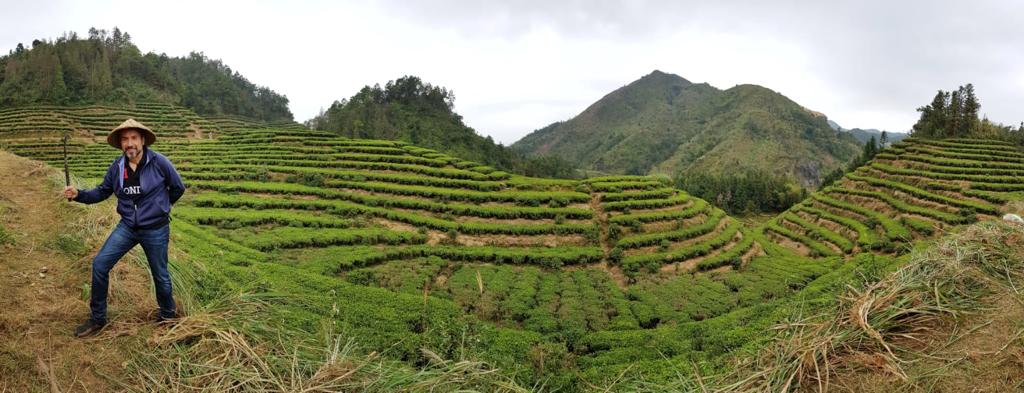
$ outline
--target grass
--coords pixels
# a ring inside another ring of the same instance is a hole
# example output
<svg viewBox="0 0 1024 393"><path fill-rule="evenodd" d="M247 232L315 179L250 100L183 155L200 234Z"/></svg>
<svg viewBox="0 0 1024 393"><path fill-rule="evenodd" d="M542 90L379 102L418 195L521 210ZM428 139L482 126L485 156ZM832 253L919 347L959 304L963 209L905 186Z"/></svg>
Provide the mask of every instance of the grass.
<svg viewBox="0 0 1024 393"><path fill-rule="evenodd" d="M1024 259L1020 248L1011 245L1024 234L1024 228L993 222L986 222L969 227L961 233L953 235L928 248L913 253L905 265L880 280L861 287L852 287L841 297L837 306L824 313L807 317L798 314L791 322L778 326L779 339L752 363L752 373L745 375L725 390L746 392L759 391L783 392L805 389L827 390L832 380L840 373L858 367L852 360L863 354L871 354L885 372L904 380L910 379L905 368L910 364L907 345L935 332L935 327L944 320L963 316L976 311L983 303L983 297L994 292L1015 293L1019 296L1018 287L1024 280Z"/></svg>
<svg viewBox="0 0 1024 393"><path fill-rule="evenodd" d="M372 392L475 391L500 392L527 392L532 390L519 385L485 362L469 359L445 359L433 352L422 350L429 363L420 368L412 368L398 362L388 360L378 352L364 352L353 339L324 330L320 340L282 334L285 330L259 317L273 299L249 295L238 295L209 303L196 313L183 318L171 328L159 332L149 340L155 350L139 352L126 362L126 376L107 376L128 391L216 391L249 392L283 391L296 392L326 392L349 391Z"/></svg>
<svg viewBox="0 0 1024 393"><path fill-rule="evenodd" d="M0 246L7 244L15 244L15 240L13 236L3 227L5 226L0 225Z"/></svg>
<svg viewBox="0 0 1024 393"><path fill-rule="evenodd" d="M199 144L167 143L160 148L179 166L190 190L174 211L172 239L182 257L170 267L189 317L152 339L157 351L132 357L129 377L120 379L130 390L343 391L554 390L686 391L724 389L741 379L769 391L785 385L753 383L774 378L753 367L750 375L729 379L737 358L750 357L774 336L770 327L795 315L801 317L780 332L812 344L817 334L837 337L824 354L814 350L793 356L831 367L853 347L902 358L900 350L886 351L862 325L871 327L888 346L901 326L941 319L948 315L918 294L915 305L898 304L909 292L892 292L856 275L874 265L875 253L854 253L854 235L861 250L888 252L896 243L926 237L930 220L915 219L913 212L959 224L986 206L943 177L909 185L920 174L889 176L883 171L854 174L845 184L852 189L821 193L785 222L772 220L749 231L702 200L667 188L664 181L649 177L620 176L579 181L524 178L427 150L385 141L354 141L322 135L305 139L301 131L234 132L219 141ZM115 151L87 144L73 160L75 171L101 176ZM884 309L869 308L865 323L852 319L831 327L819 306L845 307L868 298ZM807 244L819 255L837 254L830 242L849 254L817 259L798 257L765 235L765 229ZM783 350L769 356L785 379L797 372ZM809 374L805 367L793 380L807 388L830 373ZM932 314L896 314L891 321L871 319L896 306ZM312 142L318 156L344 160L311 160L300 142ZM77 249L74 239L57 237L56 248ZM29 146L23 153L50 158L41 146ZM797 330L813 323L826 327L799 336ZM769 256L743 258L749 249L763 250ZM948 206L932 209L918 202L927 199ZM998 184L1015 185L1005 177L983 178ZM677 262L686 269L661 269L665 262ZM943 294L941 307L960 307ZM1002 200L1009 194L993 192L985 200ZM834 300L849 284L852 289L841 302Z"/></svg>
<svg viewBox="0 0 1024 393"><path fill-rule="evenodd" d="M83 256L88 250L84 240L80 237L69 233L62 233L52 240L52 247L69 256Z"/></svg>

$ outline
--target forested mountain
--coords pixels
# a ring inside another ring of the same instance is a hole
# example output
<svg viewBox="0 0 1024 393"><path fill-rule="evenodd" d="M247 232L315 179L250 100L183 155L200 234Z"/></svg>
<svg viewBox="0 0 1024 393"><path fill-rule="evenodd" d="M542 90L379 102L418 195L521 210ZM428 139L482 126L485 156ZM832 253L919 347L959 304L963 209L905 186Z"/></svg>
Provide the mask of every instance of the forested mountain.
<svg viewBox="0 0 1024 393"><path fill-rule="evenodd" d="M882 134L885 133L885 141L882 145L886 145L894 143L909 137L909 134L905 133L881 131L876 129L865 129L856 128L852 129L848 129L841 130L849 133L856 138L859 142L864 143L868 142L873 137L882 144Z"/></svg>
<svg viewBox="0 0 1024 393"><path fill-rule="evenodd" d="M131 104L141 101L155 101L185 106L202 115L237 115L265 121L293 120L287 98L265 87L256 85L220 61L207 58L203 53L192 52L186 57L170 57L165 54L143 53L132 43L130 35L115 27L112 32L91 28L87 38L80 38L74 31L54 40L34 40L28 48L21 44L0 59L0 106L16 106L34 104L72 105L95 104Z"/></svg>
<svg viewBox="0 0 1024 393"><path fill-rule="evenodd" d="M540 157L528 159L506 147L495 143L491 137L482 137L472 128L463 123L462 117L454 111L454 93L442 87L429 84L414 76L406 76L386 83L383 89L380 85L366 86L350 98L336 101L326 110L306 122L308 127L319 130L331 131L339 135L352 138L399 140L438 150L450 155L483 163L514 172L531 176L572 177L576 172L570 165L556 157Z"/></svg>
<svg viewBox="0 0 1024 393"><path fill-rule="evenodd" d="M573 119L556 123L535 131L512 145L514 150L532 156L560 156L582 168L612 174L665 174L671 176L693 174L719 175L725 173L765 171L782 174L806 187L816 187L824 174L855 156L861 146L851 135L834 131L822 116L803 107L774 91L755 85L739 85L723 91L704 83L696 84L676 75L656 71L605 96Z"/></svg>

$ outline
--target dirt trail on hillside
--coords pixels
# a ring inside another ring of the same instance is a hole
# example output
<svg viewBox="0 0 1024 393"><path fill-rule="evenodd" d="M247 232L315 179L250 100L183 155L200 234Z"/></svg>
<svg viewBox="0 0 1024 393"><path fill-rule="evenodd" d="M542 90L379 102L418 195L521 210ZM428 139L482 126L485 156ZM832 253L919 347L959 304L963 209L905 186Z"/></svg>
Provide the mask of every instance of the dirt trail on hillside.
<svg viewBox="0 0 1024 393"><path fill-rule="evenodd" d="M613 241L609 236L609 230L608 215L604 210L601 203L601 194L595 192L588 204L594 213L594 219L597 223L599 227L599 243L602 249L603 255L602 260L594 266L606 272L620 289L628 288L629 280L618 266L613 265L609 258L613 245Z"/></svg>
<svg viewBox="0 0 1024 393"><path fill-rule="evenodd" d="M84 340L73 337L73 329L88 317L88 284L91 279L91 260L118 219L110 202L88 208L60 197L60 184L51 179L64 176L54 169L0 150L0 226L14 239L14 244L0 245L0 360L0 392L12 391L93 392L121 390L109 377L120 377L122 365L132 352L146 349L145 340L152 334L153 324L146 322L147 315L156 309L148 271L133 261L133 254L142 255L140 247L121 260L111 273L109 304L109 325L98 335Z"/></svg>

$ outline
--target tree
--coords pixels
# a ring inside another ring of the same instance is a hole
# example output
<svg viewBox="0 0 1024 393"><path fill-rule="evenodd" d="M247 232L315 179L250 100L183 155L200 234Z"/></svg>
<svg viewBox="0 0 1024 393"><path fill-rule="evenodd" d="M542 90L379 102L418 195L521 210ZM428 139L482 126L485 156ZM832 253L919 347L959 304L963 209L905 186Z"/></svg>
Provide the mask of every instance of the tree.
<svg viewBox="0 0 1024 393"><path fill-rule="evenodd" d="M919 120L913 127L913 134L922 137L940 137L944 132L944 128L946 125L947 102L949 101L949 93L939 90L930 104L916 110L922 113Z"/></svg>
<svg viewBox="0 0 1024 393"><path fill-rule="evenodd" d="M866 142L863 150L862 161L866 162L872 159L877 153L879 149L877 142L874 136L870 136L872 137Z"/></svg>
<svg viewBox="0 0 1024 393"><path fill-rule="evenodd" d="M961 133L964 136L972 135L978 131L979 121L978 122L980 105L975 95L973 85L969 83L960 88L962 101L962 119L963 129Z"/></svg>
<svg viewBox="0 0 1024 393"><path fill-rule="evenodd" d="M748 214L758 212L778 212L786 210L806 196L806 191L785 177L762 170L743 170L721 175L712 175L705 173L681 173L676 179L676 185L692 195L699 197L732 214Z"/></svg>
<svg viewBox="0 0 1024 393"><path fill-rule="evenodd" d="M842 178L847 173L852 172L858 168L866 164L873 159L882 148L873 135L869 140L865 142L861 155L855 158L844 168L840 167L835 169L824 177L822 181L821 187L825 187L830 185ZM887 134L883 130L882 137L882 141L887 140Z"/></svg>
<svg viewBox="0 0 1024 393"><path fill-rule="evenodd" d="M915 136L930 138L965 137L977 135L980 131L981 121L978 117L980 106L972 84L968 84L950 92L938 91L931 104L917 109L921 114L919 120L914 126L912 132Z"/></svg>
<svg viewBox="0 0 1024 393"><path fill-rule="evenodd" d="M556 157L540 157L528 159L506 147L496 144L492 138L481 136L473 129L465 125L460 115L454 111L454 93L446 88L429 84L415 76L404 76L383 85L365 86L350 98L336 101L327 109L305 123L311 128L334 132L345 137L358 138L401 140L423 147L432 148L453 156L490 165L501 169L531 176L560 177L575 177L576 171L567 162Z"/></svg>
<svg viewBox="0 0 1024 393"><path fill-rule="evenodd" d="M269 121L292 119L287 98L265 87L255 85L219 61L194 53L185 58L174 58L153 53L143 54L131 41L130 34L115 27L111 33L101 29L89 28L87 39L80 39L76 33L69 31L55 41L33 40L31 50L19 43L14 51L0 58L0 105L60 104L132 104L138 101L157 101L186 106L203 115L231 114Z"/></svg>

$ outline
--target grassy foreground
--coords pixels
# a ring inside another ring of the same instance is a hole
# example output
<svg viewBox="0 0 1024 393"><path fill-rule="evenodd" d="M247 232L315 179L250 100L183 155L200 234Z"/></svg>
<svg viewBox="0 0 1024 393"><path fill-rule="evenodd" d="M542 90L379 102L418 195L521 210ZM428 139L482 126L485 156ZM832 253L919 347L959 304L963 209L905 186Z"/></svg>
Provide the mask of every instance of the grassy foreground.
<svg viewBox="0 0 1024 393"><path fill-rule="evenodd" d="M993 303L1011 297L1019 308L1022 297L1018 291L1024 276L1024 227L989 221L971 225L898 259L865 254L859 262L846 265L816 280L792 300L770 305L777 310L749 323L771 327L772 334L745 350L741 348L715 367L696 363L676 369L677 376L669 382L648 382L624 377L606 385L583 388L596 391L709 391L732 392L824 391L856 385L869 377L888 381L886 385L914 391L949 385L942 373L927 367L921 359L936 359L954 343L976 334L979 317L991 317ZM157 350L132 357L125 386L147 386L169 391L201 389L240 391L546 391L546 385L523 386L467 352L457 359L445 359L427 351L430 362L417 368L358 350L359 343L325 326L318 341L291 335L261 315L276 299L255 295L240 294L197 307L181 324L152 338ZM1021 330L1008 336L997 354L1010 359L1021 351ZM972 369L969 361L951 359L929 367ZM984 380L987 386L1020 389L1020 381L1005 383ZM1012 374L1022 363L1003 365ZM958 378L971 381L969 373Z"/></svg>

